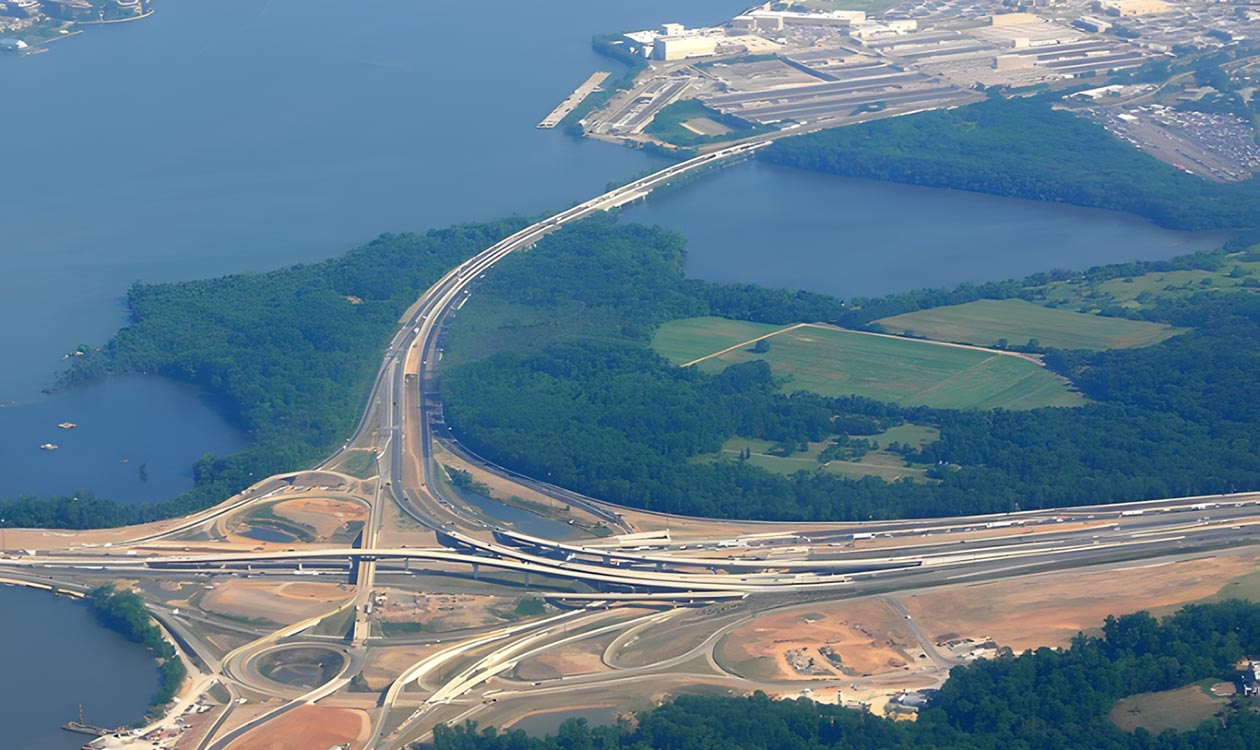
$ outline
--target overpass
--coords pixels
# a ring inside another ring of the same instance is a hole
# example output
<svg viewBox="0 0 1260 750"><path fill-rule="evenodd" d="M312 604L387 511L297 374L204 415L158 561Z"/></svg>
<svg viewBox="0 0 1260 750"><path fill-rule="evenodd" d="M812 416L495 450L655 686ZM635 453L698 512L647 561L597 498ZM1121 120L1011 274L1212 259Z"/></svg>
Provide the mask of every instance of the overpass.
<svg viewBox="0 0 1260 750"><path fill-rule="evenodd" d="M206 571L230 565L253 565L272 562L300 563L304 561L329 560L373 561L386 560L420 560L470 566L475 578L483 567L524 574L527 586L531 575L556 577L583 582L596 587L627 588L632 591L741 592L800 588L806 586L843 586L851 582L847 575L809 575L805 577L770 574L733 575L653 572L573 564L521 554L511 557L484 556L445 549L408 548L390 549L330 548L318 550L243 552L133 559L125 563L113 559L105 560L85 558L72 561L43 561L42 565L102 569L107 563L113 572L141 568L168 570Z"/></svg>
<svg viewBox="0 0 1260 750"><path fill-rule="evenodd" d="M403 700L403 688L425 676L443 677L424 705L456 699L525 658L592 632L568 633L563 629L596 618L586 612L613 605L678 605L743 601L752 594L788 592L866 592L1014 575L1011 571L1171 554L1193 537L1214 545L1256 537L1255 529L1238 532L1254 513L1254 499L1200 498L968 518L844 524L793 531L783 524L748 523L747 529L776 529L772 535L821 549L831 539L852 541L854 534L906 537L906 544L880 549L831 550L825 558L761 560L629 551L592 543L586 547L493 528L440 502L432 473L429 377L440 359L445 319L468 299L476 279L508 255L525 250L570 222L635 201L689 172L746 156L769 142L738 145L677 164L519 230L462 263L442 277L404 314L383 358L364 413L347 445L322 464L327 466L373 431L380 476L360 547L161 556L62 555L3 562L4 566L168 575L176 571L208 571L233 566L302 566L304 562L356 566L359 593L332 613L344 611L369 594L378 561L419 561L470 568L475 578L483 567L520 575L575 580L596 589L598 593L537 592L557 604L584 608L555 617L470 636L402 672L383 697L384 715L376 722L370 748L381 739L390 709ZM382 547L378 535L383 505L391 500L436 535L443 548ZM1112 531L1089 528L1031 537L1016 527L958 547L930 535L1027 524L1054 524L1067 517L1080 521L1096 516L1125 521ZM279 630L227 653L218 672L230 681L234 664L281 640L298 638L329 612ZM214 747L223 748L255 726L340 689L352 676L347 673L214 741ZM207 519L266 498L284 484L263 482L251 494L174 529L186 530ZM473 456L468 460L571 502L564 490L506 472ZM612 525L621 525L620 514L587 497L577 504ZM464 525L481 526L490 543L446 523L448 515ZM360 644L369 637L367 618L356 617L353 641ZM1190 514L1213 518L1213 527L1189 518ZM510 638L514 640L485 654L478 651ZM417 466L419 477L407 477L406 468Z"/></svg>

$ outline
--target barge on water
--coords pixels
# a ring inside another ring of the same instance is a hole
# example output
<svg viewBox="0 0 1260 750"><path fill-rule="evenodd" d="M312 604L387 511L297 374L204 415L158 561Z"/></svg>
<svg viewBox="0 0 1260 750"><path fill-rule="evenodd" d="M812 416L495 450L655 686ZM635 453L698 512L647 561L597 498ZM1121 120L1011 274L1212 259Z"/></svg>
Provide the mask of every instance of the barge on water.
<svg viewBox="0 0 1260 750"><path fill-rule="evenodd" d="M80 704L79 717L78 721L69 721L61 727L65 730L78 733L94 735L100 737L125 733L128 730L124 727L109 729L88 724L84 720L83 709ZM91 744L82 746L85 748L91 747Z"/></svg>

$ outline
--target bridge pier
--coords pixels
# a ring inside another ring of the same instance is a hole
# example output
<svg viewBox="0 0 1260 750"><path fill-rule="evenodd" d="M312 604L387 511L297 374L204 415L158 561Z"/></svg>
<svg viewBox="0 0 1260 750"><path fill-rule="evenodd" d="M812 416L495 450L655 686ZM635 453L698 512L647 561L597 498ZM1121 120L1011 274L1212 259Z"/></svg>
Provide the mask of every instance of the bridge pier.
<svg viewBox="0 0 1260 750"><path fill-rule="evenodd" d="M473 578L475 580L479 580L479 563L471 563Z"/></svg>
<svg viewBox="0 0 1260 750"><path fill-rule="evenodd" d="M524 585L527 589L530 585L530 571L526 570L524 573Z"/></svg>

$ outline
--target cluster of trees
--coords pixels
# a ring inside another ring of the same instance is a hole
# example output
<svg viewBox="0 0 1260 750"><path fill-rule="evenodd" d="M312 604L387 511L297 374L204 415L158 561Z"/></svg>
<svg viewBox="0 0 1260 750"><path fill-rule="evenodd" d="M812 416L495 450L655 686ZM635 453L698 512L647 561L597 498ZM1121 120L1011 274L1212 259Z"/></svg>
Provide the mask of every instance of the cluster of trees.
<svg viewBox="0 0 1260 750"><path fill-rule="evenodd" d="M759 158L795 167L845 175L1125 211L1145 217L1162 226L1179 229L1260 228L1260 179L1228 184L1210 182L1185 173L1117 139L1101 127L1065 111L1052 109L1045 96L1007 99L996 96L970 106L882 120L781 140L759 153Z"/></svg>
<svg viewBox="0 0 1260 750"><path fill-rule="evenodd" d="M448 343L446 381L448 416L466 442L502 463L620 503L701 514L768 519L861 518L947 514L1260 487L1256 421L1235 416L1257 413L1248 360L1260 350L1260 335L1251 312L1231 314L1205 296L1121 313L1197 327L1198 332L1136 351L1094 355L1049 351L1048 360L1097 402L1081 409L983 413L909 410L858 400L779 394L765 366L732 367L717 378L678 370L646 349L652 333L666 320L706 314L778 324L824 320L861 328L886 315L983 298L1036 297L1038 286L1067 276L1054 271L1017 281L920 291L846 304L824 295L684 279L682 236L601 218L550 236L535 252L505 260L458 319ZM387 235L338 259L261 274L243 274L207 281L135 286L128 297L133 319L100 354L77 358L66 382L124 371L158 372L209 387L253 435L253 447L230 457L207 455L195 466L196 489L162 504L138 506L99 499L86 492L48 501L27 497L0 501L0 515L11 525L83 528L134 523L182 514L210 505L262 476L303 466L350 434L384 343L408 303L447 268L526 223L516 219L413 235ZM768 158L813 168L1131 210L1175 227L1260 226L1260 183L1214 185L1171 170L1067 113L1048 111L1044 101L992 99L972 107L877 122L784 141L768 150ZM940 427L941 441L907 457L931 466L932 483L898 484L811 474L780 478L743 464L689 462L735 434L786 443L825 439L839 419L911 420ZM1092 269L1097 279L1161 270L1220 267L1220 252L1167 261Z"/></svg>
<svg viewBox="0 0 1260 750"><path fill-rule="evenodd" d="M951 289L929 288L891 294L876 298L855 297L848 302L838 321L843 326L857 329L870 328L875 320L925 309L963 304L981 299L1021 299L1037 301L1045 285L1075 279L1097 284L1113 279L1134 277L1149 273L1164 273L1187 270L1218 270L1227 260L1227 255L1243 249L1236 242L1221 249L1195 253L1168 260L1131 262L1094 267L1084 272L1060 269L1036 273L1022 279L975 284L965 283ZM1118 307L1104 311L1110 316L1140 318L1141 313L1127 308Z"/></svg>
<svg viewBox="0 0 1260 750"><path fill-rule="evenodd" d="M121 372L154 372L207 387L251 435L252 447L231 456L206 455L194 466L195 489L169 501L140 506L98 498L86 492L49 501L23 497L0 502L0 514L10 525L79 528L123 525L185 514L208 506L270 474L297 469L326 454L352 433L384 348L401 315L420 293L451 267L528 223L521 218L415 234L385 235L336 259L259 274L238 274L213 280L135 285L128 294L131 321L97 354L78 358L63 380L69 383Z"/></svg>
<svg viewBox="0 0 1260 750"><path fill-rule="evenodd" d="M681 243L671 233L600 220L577 225L544 241L527 256L506 260L454 322L449 351L463 351L462 360L444 372L442 386L448 423L471 448L506 466L615 503L686 514L768 520L859 519L959 515L1260 488L1260 367L1260 296L1204 294L1147 308L1142 315L1196 330L1152 347L1116 352L1049 352L1048 361L1094 400L1083 408L979 412L900 407L862 399L779 393L768 366L760 360L733 366L715 376L676 367L648 349L649 334L666 319L706 314L781 322L844 318L847 309L823 296L794 297L754 287L735 288L682 279ZM817 471L781 477L739 461L694 461L736 435L794 444L908 422L938 427L941 439L920 449L901 447L908 460L927 466L928 482L849 479ZM1041 279L906 296L912 305L986 292L1014 294ZM1099 277L1132 268L1096 270ZM862 307L889 309L875 301ZM1181 263L1207 263L1201 256Z"/></svg>
<svg viewBox="0 0 1260 750"><path fill-rule="evenodd" d="M162 631L153 621L141 597L133 592L116 590L113 586L105 585L92 590L89 595L95 610L102 622L132 641L144 645L160 661L158 689L151 702L154 707L170 703L186 676L186 668L172 645L163 638Z"/></svg>
<svg viewBox="0 0 1260 750"><path fill-rule="evenodd" d="M1021 296L1062 275L1042 274L1017 282L923 291L847 306L824 295L703 282L683 277L683 238L665 230L622 224L603 216L554 234L529 253L510 258L485 279L450 331L443 385L448 420L471 447L509 467L618 503L699 515L768 519L858 519L947 515L1260 488L1260 386L1254 361L1260 354L1260 296L1206 294L1146 307L1138 314L1195 331L1144 349L1098 353L1049 351L1047 363L1073 380L1095 402L1082 408L1010 412L965 412L900 407L862 399L779 393L767 364L755 360L712 376L675 367L648 349L651 335L666 320L707 314L779 324L830 319L858 327L875 316L983 297ZM186 513L214 502L267 474L297 468L334 446L351 431L380 351L401 311L445 268L521 225L510 221L417 235L386 236L333 262L211 281L138 287L132 292L133 323L71 377L133 369L157 371L205 385L227 400L256 439L253 448L230 457L207 456L196 465L197 489L171 501L141 507L84 493L47 500L26 497L0 503L0 514L8 525L81 528L122 525ZM814 471L783 478L742 462L694 461L735 435L789 444L877 432L907 421L938 427L940 441L901 453L927 467L931 482L854 480ZM1218 252L1153 264L1129 264L1092 270L1097 279L1185 267L1218 268L1224 257Z"/></svg>
<svg viewBox="0 0 1260 750"><path fill-rule="evenodd" d="M1098 750L1199 750L1260 747L1260 715L1239 706L1189 732L1166 731L1155 737L1141 728L1131 735L1116 728L1106 717L1118 699L1134 694L1177 688L1207 677L1233 678L1233 663L1260 650L1260 605L1232 601L1188 608L1160 622L1145 613L1107 618L1101 637L1076 636L1070 648L1060 651L1044 648L1015 657L956 667L940 693L914 722L892 722L865 713L805 700L772 700L760 693L745 698L680 696L655 709L638 714L633 722L594 728L579 719L566 722L553 737L532 738L519 731L504 733L470 723L435 730L433 747L438 750L707 750L718 747L757 750L1060 750L1071 747Z"/></svg>

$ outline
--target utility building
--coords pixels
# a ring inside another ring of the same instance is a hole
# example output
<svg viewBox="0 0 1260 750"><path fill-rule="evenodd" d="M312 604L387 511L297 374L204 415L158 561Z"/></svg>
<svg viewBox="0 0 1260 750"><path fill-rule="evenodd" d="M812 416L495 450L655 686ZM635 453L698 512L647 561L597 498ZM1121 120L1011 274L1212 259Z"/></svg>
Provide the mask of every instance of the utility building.
<svg viewBox="0 0 1260 750"><path fill-rule="evenodd" d="M682 60L692 57L710 56L716 53L717 39L713 37L703 36L665 36L657 39L653 49L652 55L655 60L670 61Z"/></svg>

